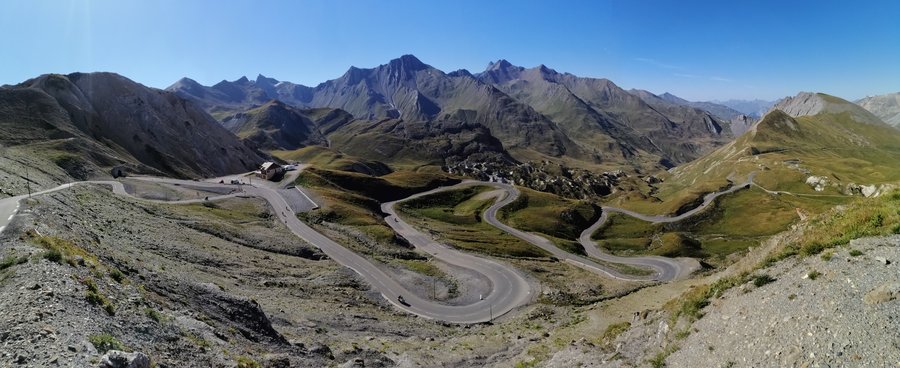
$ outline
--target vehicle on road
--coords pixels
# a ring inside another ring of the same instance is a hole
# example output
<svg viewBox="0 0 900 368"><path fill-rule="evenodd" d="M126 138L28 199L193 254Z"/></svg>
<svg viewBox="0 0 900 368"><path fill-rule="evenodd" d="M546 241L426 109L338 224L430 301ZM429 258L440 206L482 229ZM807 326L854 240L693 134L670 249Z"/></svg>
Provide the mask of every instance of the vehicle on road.
<svg viewBox="0 0 900 368"><path fill-rule="evenodd" d="M406 302L402 295L400 295L397 297L397 301L401 304L405 306L410 306L410 304Z"/></svg>

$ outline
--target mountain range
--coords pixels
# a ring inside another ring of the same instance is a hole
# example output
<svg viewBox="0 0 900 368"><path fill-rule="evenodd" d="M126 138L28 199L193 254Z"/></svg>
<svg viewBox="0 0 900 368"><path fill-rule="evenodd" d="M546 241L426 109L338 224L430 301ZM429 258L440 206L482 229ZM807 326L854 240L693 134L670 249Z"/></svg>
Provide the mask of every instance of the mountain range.
<svg viewBox="0 0 900 368"><path fill-rule="evenodd" d="M390 162L413 161L441 164L449 158L464 160L474 155L513 162L548 160L597 167L628 165L637 168L665 168L690 161L732 139L729 120L697 107L670 101L662 102L624 90L607 79L585 78L558 72L545 66L523 68L502 60L490 64L486 70L475 75L463 69L446 74L409 54L374 68L351 68L342 76L311 87L259 76L254 81L244 77L206 87L185 77L166 89L201 106L236 133L270 149L293 149L296 145L278 143L278 139L263 139L257 132L279 124L266 121L278 114L262 111L273 108L294 110L294 121L307 127L296 129L315 139L309 143L321 144L323 140L335 148ZM317 124L316 119L299 117L307 109L338 109L354 117L326 127ZM275 99L284 105L271 104Z"/></svg>

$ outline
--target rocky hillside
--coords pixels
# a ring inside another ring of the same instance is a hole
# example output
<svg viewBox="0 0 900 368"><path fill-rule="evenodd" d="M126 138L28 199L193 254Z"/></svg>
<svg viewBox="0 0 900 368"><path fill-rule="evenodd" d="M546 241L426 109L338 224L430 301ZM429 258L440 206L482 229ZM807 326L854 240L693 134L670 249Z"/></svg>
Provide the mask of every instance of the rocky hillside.
<svg viewBox="0 0 900 368"><path fill-rule="evenodd" d="M300 110L277 100L273 100L260 107L228 116L222 119L222 125L230 131L245 140L251 142L257 147L270 150L281 149L291 150L311 145L324 145L328 142L319 130L318 124Z"/></svg>
<svg viewBox="0 0 900 368"><path fill-rule="evenodd" d="M868 97L855 102L887 123L895 127L900 128L900 92L888 94Z"/></svg>
<svg viewBox="0 0 900 368"><path fill-rule="evenodd" d="M126 165L138 170L183 177L213 176L246 171L263 160L259 153L249 148L193 103L168 92L149 88L112 73L75 73L67 75L44 75L0 91L0 142L12 152L34 152L64 168L72 178L83 179L106 170L109 166Z"/></svg>

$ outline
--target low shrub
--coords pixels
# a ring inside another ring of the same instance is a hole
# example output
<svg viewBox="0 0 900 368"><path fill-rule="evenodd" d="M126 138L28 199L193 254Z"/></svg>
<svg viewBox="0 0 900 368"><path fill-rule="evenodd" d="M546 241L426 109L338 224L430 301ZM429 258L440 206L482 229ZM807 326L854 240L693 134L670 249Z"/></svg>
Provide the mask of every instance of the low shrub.
<svg viewBox="0 0 900 368"><path fill-rule="evenodd" d="M777 280L768 275L764 274L753 277L752 282L756 287L760 287L762 286L770 283L775 281Z"/></svg>
<svg viewBox="0 0 900 368"><path fill-rule="evenodd" d="M117 350L124 351L125 347L123 343L113 336L107 333L102 334L89 336L88 340L97 350L99 354L104 354L110 350Z"/></svg>

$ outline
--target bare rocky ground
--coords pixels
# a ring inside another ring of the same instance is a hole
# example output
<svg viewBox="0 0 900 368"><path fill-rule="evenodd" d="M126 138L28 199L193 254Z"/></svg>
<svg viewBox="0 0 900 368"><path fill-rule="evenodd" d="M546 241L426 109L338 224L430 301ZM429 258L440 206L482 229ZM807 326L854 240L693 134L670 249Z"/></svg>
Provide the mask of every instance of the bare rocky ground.
<svg viewBox="0 0 900 368"><path fill-rule="evenodd" d="M23 201L21 212L0 237L0 296L0 367L98 366L104 348L143 352L159 367L234 367L240 361L255 361L264 366L505 366L543 353L544 347L559 343L553 332L580 322L584 317L564 301L544 300L498 319L494 324L459 326L430 321L397 312L359 280L353 272L327 259L321 252L291 235L272 215L264 201L252 198L233 198L211 204L173 205L153 204L114 195L102 185L84 185ZM627 284L605 284L599 288L591 275L581 275L584 293L610 293L635 287ZM557 278L569 271L563 264L547 264L542 271ZM51 246L63 250L58 258L49 254ZM178 196L190 197L190 189Z"/></svg>
<svg viewBox="0 0 900 368"><path fill-rule="evenodd" d="M758 273L770 275L776 281L757 287L751 282L726 292L693 327L692 332L684 341L681 348L666 360L673 367L696 365L699 361L712 366L751 367L842 367L846 366L873 367L900 366L900 263L900 236L881 238L870 238L851 241L848 248L838 248L828 260L821 257L791 258Z"/></svg>
<svg viewBox="0 0 900 368"><path fill-rule="evenodd" d="M552 354L542 365L550 367L642 367L646 366L695 367L900 367L900 268L900 236L861 239L853 240L848 246L835 249L831 256L791 257L751 273L751 277L768 276L772 281L758 285L751 280L728 290L702 310L703 316L692 324L684 318L672 320L665 302L691 289L693 285L746 271L749 265L756 264L771 250L790 240L797 232L789 231L775 237L727 270L706 277L673 284L645 289L622 298L602 303L584 313L590 317L572 331L558 331L573 336L583 336ZM644 306L649 308L627 318L622 312L629 310L641 311ZM620 330L608 329L612 324L627 322Z"/></svg>

